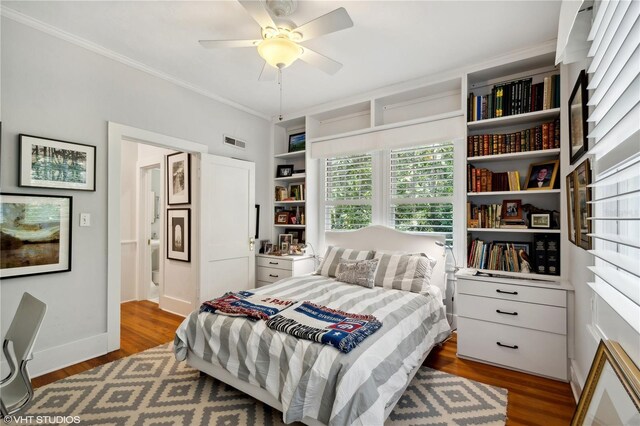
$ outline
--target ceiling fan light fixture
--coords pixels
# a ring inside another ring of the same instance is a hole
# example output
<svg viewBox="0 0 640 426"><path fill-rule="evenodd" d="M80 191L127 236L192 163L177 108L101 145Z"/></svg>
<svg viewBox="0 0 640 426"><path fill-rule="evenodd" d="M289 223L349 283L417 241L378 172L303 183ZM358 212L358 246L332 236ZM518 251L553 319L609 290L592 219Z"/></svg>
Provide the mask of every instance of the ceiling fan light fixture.
<svg viewBox="0 0 640 426"><path fill-rule="evenodd" d="M257 47L259 55L270 65L276 68L282 69L287 67L302 55L303 51L299 45L287 38L281 37L263 39Z"/></svg>

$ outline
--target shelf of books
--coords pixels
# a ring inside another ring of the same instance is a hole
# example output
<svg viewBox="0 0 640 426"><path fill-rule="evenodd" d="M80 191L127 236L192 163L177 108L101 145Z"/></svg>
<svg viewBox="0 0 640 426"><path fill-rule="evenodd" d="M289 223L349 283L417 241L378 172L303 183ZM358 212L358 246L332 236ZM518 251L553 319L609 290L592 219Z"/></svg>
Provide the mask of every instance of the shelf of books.
<svg viewBox="0 0 640 426"><path fill-rule="evenodd" d="M546 56L540 64L523 63L522 69L510 66L510 75L502 75L503 71L500 67L468 75L467 122L467 267L489 272L496 276L511 276L528 279L546 279L559 282L560 270L560 211L561 207L560 170L560 78L558 70Z"/></svg>

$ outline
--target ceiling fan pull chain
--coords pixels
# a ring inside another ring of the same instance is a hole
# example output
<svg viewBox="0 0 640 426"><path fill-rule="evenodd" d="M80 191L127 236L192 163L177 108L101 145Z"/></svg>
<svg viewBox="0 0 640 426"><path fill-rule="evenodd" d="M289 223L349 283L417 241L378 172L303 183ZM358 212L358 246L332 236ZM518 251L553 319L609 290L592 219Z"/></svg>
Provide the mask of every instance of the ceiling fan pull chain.
<svg viewBox="0 0 640 426"><path fill-rule="evenodd" d="M279 93L280 97L279 102L279 121L283 121L282 110L282 69L278 67L278 77Z"/></svg>

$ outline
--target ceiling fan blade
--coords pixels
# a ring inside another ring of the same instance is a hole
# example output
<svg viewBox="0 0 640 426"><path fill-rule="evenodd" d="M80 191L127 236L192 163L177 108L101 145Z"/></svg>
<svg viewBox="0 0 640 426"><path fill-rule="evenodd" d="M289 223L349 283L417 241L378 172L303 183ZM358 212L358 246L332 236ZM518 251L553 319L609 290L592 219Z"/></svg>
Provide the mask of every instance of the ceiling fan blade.
<svg viewBox="0 0 640 426"><path fill-rule="evenodd" d="M353 26L353 22L347 12L344 8L338 8L303 25L294 30L302 35L301 41L305 41L326 34L342 30Z"/></svg>
<svg viewBox="0 0 640 426"><path fill-rule="evenodd" d="M240 4L244 7L248 14L263 28L270 27L275 29L277 27L267 10L265 8L263 2L252 0L238 0Z"/></svg>
<svg viewBox="0 0 640 426"><path fill-rule="evenodd" d="M327 57L305 47L304 46L303 53L299 59L309 64L318 68L327 73L332 75L339 71L342 67L342 64Z"/></svg>
<svg viewBox="0 0 640 426"><path fill-rule="evenodd" d="M262 69L258 79L260 81L272 81L276 80L277 73L277 69L271 66L265 61Z"/></svg>
<svg viewBox="0 0 640 426"><path fill-rule="evenodd" d="M228 48L251 47L255 47L260 40L199 40L199 42L203 47L208 48Z"/></svg>

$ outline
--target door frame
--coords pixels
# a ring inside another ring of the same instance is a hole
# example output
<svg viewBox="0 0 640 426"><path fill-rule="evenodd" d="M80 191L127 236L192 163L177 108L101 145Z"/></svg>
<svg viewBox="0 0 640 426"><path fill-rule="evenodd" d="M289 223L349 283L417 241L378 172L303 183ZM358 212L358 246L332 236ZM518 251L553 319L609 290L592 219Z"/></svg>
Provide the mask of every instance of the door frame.
<svg viewBox="0 0 640 426"><path fill-rule="evenodd" d="M164 170L163 164L156 161L137 162L137 209L138 213L137 218L137 240L139 241L137 254L139 266L136 287L136 294L137 300L148 300L149 293L148 289L149 285L152 280L151 265L151 255L152 251L149 241L149 233L151 226L148 222L148 215L153 207L148 204L148 194L151 187L151 179L150 172L157 169L161 172L161 192L157 195L160 197L159 204L159 209L164 210L164 194L165 186L162 177ZM158 248L159 252L159 273L161 282L157 288L161 294L164 281L163 261L164 257L163 243L165 238L164 225L164 216L161 211L159 217L159 229L158 236L161 242Z"/></svg>
<svg viewBox="0 0 640 426"><path fill-rule="evenodd" d="M120 202L121 144L123 140L132 142L145 144L195 154L208 153L208 146L201 144L113 122L108 122L108 166L107 170L108 186L107 237L107 352L113 351L120 348L120 315L121 281Z"/></svg>

